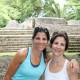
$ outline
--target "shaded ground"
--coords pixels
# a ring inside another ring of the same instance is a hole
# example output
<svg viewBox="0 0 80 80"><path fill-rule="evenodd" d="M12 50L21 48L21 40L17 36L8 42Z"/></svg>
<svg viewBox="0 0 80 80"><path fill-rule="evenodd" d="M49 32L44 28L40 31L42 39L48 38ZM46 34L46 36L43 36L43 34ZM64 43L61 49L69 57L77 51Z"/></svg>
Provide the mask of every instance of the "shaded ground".
<svg viewBox="0 0 80 80"><path fill-rule="evenodd" d="M3 80L4 75L7 69L8 65L12 58L12 56L3 56L1 57L0 58L0 80ZM75 58L80 64L80 55L75 55L77 56L67 57L70 59Z"/></svg>
<svg viewBox="0 0 80 80"><path fill-rule="evenodd" d="M11 56L3 56L1 57L0 58L0 80L3 80L4 75L7 69L8 65L12 58Z"/></svg>

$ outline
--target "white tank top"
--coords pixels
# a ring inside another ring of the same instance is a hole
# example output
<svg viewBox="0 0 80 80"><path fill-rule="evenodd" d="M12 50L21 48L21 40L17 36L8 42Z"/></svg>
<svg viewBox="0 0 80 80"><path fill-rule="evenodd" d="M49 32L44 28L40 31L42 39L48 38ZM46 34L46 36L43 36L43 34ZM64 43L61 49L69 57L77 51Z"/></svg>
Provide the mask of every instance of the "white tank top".
<svg viewBox="0 0 80 80"><path fill-rule="evenodd" d="M68 76L66 68L68 60L66 59L64 64L63 69L60 69L62 70L56 73L53 73L49 71L49 67L50 61L49 62L47 65L45 72L45 80L69 80L69 76Z"/></svg>

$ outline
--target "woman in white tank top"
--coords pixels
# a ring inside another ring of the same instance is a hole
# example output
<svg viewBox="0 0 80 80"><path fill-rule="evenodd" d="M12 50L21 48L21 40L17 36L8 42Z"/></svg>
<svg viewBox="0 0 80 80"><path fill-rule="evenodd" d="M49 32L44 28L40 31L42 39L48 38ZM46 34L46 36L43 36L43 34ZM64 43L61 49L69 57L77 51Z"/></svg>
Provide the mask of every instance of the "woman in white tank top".
<svg viewBox="0 0 80 80"><path fill-rule="evenodd" d="M50 42L50 46L52 49L52 59L48 62L45 72L45 80L78 80L78 73L77 72L73 72L72 69L71 69L69 64L71 63L64 57L64 52L67 50L69 41L68 42L68 37L66 32L54 32L51 38Z"/></svg>

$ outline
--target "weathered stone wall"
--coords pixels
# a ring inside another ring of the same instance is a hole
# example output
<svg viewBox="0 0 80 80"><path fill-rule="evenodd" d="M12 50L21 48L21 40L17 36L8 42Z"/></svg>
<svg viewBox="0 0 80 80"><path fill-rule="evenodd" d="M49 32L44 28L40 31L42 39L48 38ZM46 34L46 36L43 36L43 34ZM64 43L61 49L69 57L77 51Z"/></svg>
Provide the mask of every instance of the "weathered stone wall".
<svg viewBox="0 0 80 80"><path fill-rule="evenodd" d="M62 18L57 18L47 17L44 17L40 18L35 18L35 27L40 26L44 27L47 26L60 25L66 25L66 21Z"/></svg>
<svg viewBox="0 0 80 80"><path fill-rule="evenodd" d="M80 20L70 20L66 23L69 25L80 25Z"/></svg>

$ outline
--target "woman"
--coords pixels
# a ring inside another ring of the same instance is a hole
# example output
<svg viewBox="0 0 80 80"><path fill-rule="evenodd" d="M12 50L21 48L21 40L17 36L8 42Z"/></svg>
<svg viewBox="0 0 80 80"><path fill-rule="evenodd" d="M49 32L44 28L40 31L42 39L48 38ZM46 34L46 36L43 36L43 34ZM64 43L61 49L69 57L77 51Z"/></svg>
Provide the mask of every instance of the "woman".
<svg viewBox="0 0 80 80"><path fill-rule="evenodd" d="M64 52L67 50L69 41L68 38L67 33L65 32L54 32L51 38L50 42L50 46L52 49L52 59L48 62L47 67L45 71L45 80L78 80L78 73L75 71L74 73L70 67L70 63L64 56Z"/></svg>
<svg viewBox="0 0 80 80"><path fill-rule="evenodd" d="M38 27L37 26L34 30L32 37L33 46L26 49L23 49L19 50L13 58L9 66L5 75L4 80L39 80L42 75L44 71L46 66L45 62L46 56L46 49L45 49L48 43L50 36L49 37L49 32L47 28ZM75 65L72 66L75 67ZM74 64L76 63L75 61Z"/></svg>
<svg viewBox="0 0 80 80"><path fill-rule="evenodd" d="M8 80L39 80L39 79L43 73L45 69L46 66L44 58L46 57L46 51L45 47L46 47L50 37L49 34L49 32L47 28L42 28L36 27L33 33L32 39L33 45L34 46L27 48L29 49L22 49L18 51L11 62L5 75L5 78L3 79Z"/></svg>

